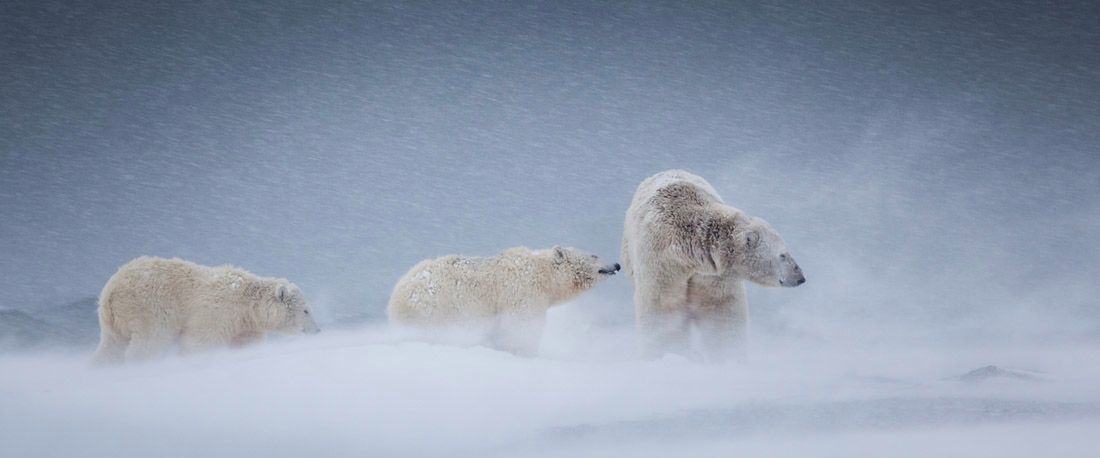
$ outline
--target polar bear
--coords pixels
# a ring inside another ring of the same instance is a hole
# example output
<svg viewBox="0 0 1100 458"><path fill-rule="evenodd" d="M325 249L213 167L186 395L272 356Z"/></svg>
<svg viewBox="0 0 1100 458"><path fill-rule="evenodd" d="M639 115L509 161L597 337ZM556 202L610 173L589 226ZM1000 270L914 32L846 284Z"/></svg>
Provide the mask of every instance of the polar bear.
<svg viewBox="0 0 1100 458"><path fill-rule="evenodd" d="M301 291L287 280L261 277L231 266L209 267L174 258L139 257L122 266L108 281L100 295L98 312L101 330L101 340L93 360L97 364L141 361L157 356L176 344L186 353L223 346L239 346L261 340L266 332L273 331L289 334L319 332Z"/></svg>
<svg viewBox="0 0 1100 458"><path fill-rule="evenodd" d="M526 356L534 355L537 351L549 307L569 300L588 290L620 269L619 263L605 264L596 256L575 249L556 246L551 249L534 251L524 247L511 248L493 257L467 257L452 255L418 263L399 280L392 293L388 307L390 325L407 330L430 331L436 339L442 334L458 332L478 343Z"/></svg>
<svg viewBox="0 0 1100 458"><path fill-rule="evenodd" d="M722 361L732 354L744 360L748 312L743 281L748 280L765 287L795 287L805 282L804 275L779 234L764 220L750 216L725 204L711 185L701 177L682 170L670 170L658 173L644 180L637 188L625 219L621 258L626 275L633 282L636 321L643 357L656 358L669 351L691 356L690 328L694 324L700 335L705 360Z"/></svg>

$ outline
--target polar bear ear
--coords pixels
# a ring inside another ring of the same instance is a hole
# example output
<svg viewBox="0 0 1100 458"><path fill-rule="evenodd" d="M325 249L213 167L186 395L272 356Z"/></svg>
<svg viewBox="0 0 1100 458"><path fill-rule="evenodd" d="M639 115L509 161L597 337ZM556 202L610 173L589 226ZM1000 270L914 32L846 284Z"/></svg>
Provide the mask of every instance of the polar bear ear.
<svg viewBox="0 0 1100 458"><path fill-rule="evenodd" d="M748 247L752 248L756 247L759 242L760 237L759 233L753 230L751 230L746 232L745 236L746 240L746 243Z"/></svg>
<svg viewBox="0 0 1100 458"><path fill-rule="evenodd" d="M565 258L565 254L563 248L560 246L554 246L553 249L553 253L555 257L555 259L559 260L563 260Z"/></svg>

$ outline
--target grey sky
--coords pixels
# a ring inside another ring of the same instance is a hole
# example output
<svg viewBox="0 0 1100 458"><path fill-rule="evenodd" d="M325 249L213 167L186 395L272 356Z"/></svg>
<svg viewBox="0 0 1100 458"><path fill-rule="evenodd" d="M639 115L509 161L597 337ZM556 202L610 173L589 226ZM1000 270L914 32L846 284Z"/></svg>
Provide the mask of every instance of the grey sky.
<svg viewBox="0 0 1100 458"><path fill-rule="evenodd" d="M234 263L260 274L289 277L329 309L330 316L379 316L393 282L418 259L450 253L490 254L509 246L565 244L616 258L623 214L637 181L664 168L687 168L711 180L729 203L769 220L786 238L811 279L801 296L754 292L754 307L775 326L799 324L782 313L924 323L945 316L979 319L1045 310L1095 336L1100 328L1095 299L1100 235L1100 15L1091 2L905 2L901 4L768 2L743 7L726 2L487 4L476 2L333 3L323 7L299 2L143 2L6 2L0 6L0 275L5 307L36 308L94 295L118 266L137 255L179 256L207 264ZM611 317L629 316L629 285L623 279L596 292Z"/></svg>

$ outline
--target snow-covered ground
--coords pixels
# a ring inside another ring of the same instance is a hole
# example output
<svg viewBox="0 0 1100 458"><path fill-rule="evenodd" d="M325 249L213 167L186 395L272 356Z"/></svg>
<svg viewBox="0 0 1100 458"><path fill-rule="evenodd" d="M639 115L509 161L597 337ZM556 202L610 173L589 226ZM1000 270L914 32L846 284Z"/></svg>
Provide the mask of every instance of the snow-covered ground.
<svg viewBox="0 0 1100 458"><path fill-rule="evenodd" d="M0 12L0 458L130 456L996 456L1100 456L1100 86L1100 9L1093 2L917 1L903 2L515 2L383 0L316 4L287 0L69 2L5 0ZM809 280L795 290L748 287L752 340L748 364L701 365L678 357L643 362L634 358L632 284L622 275L554 312L540 358L526 359L482 348L458 348L398 340L382 326L392 285L416 262L449 254L488 256L512 246L574 246L612 260L620 254L623 216L640 180L666 169L686 169L705 177L729 204L768 221L782 234ZM326 330L318 336L276 339L254 347L105 370L86 367L97 335L96 298L117 267L141 255L174 256L207 265L235 264L259 275L288 278L302 289Z"/></svg>
<svg viewBox="0 0 1100 458"><path fill-rule="evenodd" d="M654 362L633 359L630 329L576 328L577 318L556 313L544 343L545 358L527 359L479 347L465 348L399 341L382 328L364 327L328 331L317 336L276 340L247 349L165 360L135 367L90 370L86 352L12 353L0 356L0 451L7 456L736 456L1094 456L1100 445L1100 348L1092 345L951 347L918 344L865 346L798 342L757 335L749 364L702 365L672 356ZM1003 371L979 371L967 379L958 376L994 364Z"/></svg>

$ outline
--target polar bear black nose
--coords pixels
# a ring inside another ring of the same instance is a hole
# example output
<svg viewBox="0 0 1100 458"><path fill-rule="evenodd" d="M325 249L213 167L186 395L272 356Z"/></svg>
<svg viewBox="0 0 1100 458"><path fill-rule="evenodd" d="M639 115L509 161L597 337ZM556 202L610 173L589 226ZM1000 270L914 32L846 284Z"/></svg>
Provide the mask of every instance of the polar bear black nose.
<svg viewBox="0 0 1100 458"><path fill-rule="evenodd" d="M802 278L799 278L796 284L799 285L800 285L806 282L806 280L803 276Z"/></svg>
<svg viewBox="0 0 1100 458"><path fill-rule="evenodd" d="M621 267L619 263L615 263L614 265L614 269L615 271L619 271L621 268Z"/></svg>

